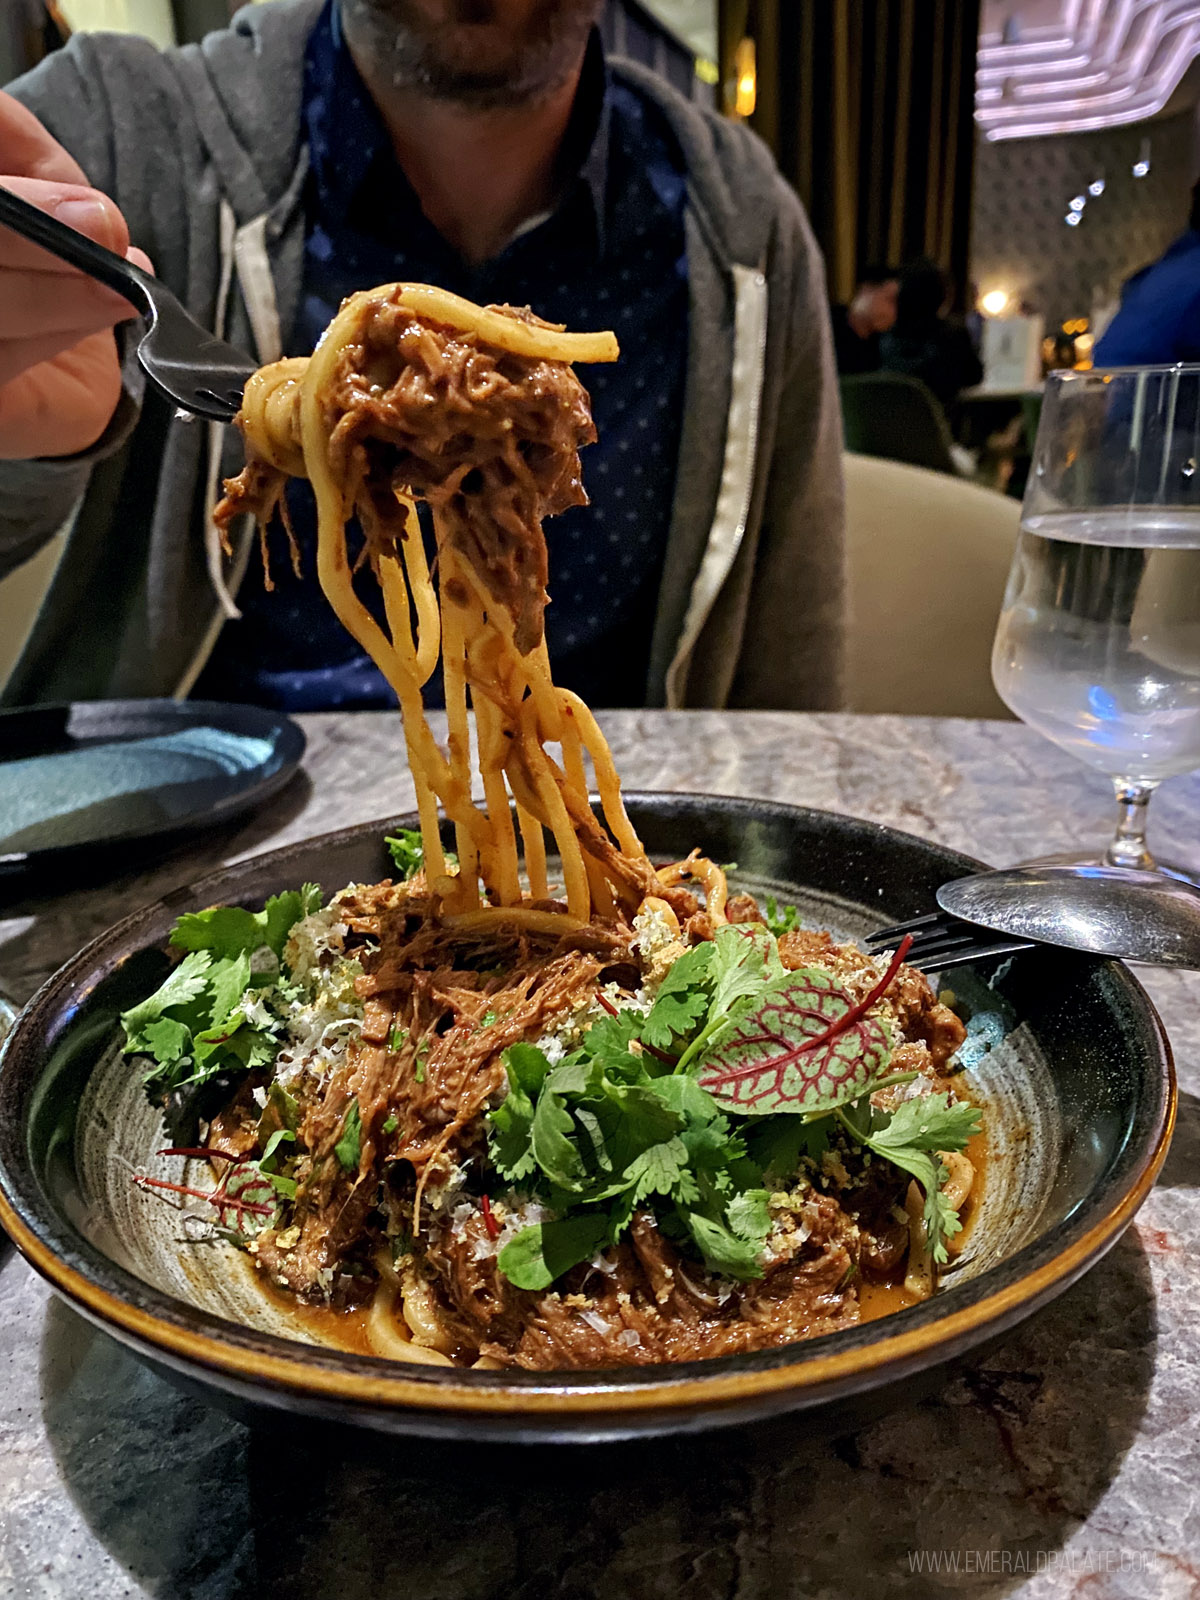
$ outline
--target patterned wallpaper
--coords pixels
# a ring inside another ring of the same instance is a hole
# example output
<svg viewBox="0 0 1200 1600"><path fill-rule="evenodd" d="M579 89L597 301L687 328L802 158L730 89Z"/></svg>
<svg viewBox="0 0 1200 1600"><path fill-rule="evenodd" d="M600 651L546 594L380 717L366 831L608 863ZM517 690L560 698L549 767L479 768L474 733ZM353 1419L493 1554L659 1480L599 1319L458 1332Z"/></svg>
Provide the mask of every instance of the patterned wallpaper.
<svg viewBox="0 0 1200 1600"><path fill-rule="evenodd" d="M981 291L1000 286L1023 296L1051 327L1068 318L1090 314L1094 298L1115 298L1127 276L1156 257L1186 227L1191 186L1197 174L1197 114L1190 110L1149 123L1093 132L1002 142L978 141L971 246L972 277ZM1064 222L1069 200L1102 172L1107 186L1102 197L1089 200L1080 226L1068 227ZM1147 136L1151 143L1151 171L1145 178L1134 179L1130 171Z"/></svg>

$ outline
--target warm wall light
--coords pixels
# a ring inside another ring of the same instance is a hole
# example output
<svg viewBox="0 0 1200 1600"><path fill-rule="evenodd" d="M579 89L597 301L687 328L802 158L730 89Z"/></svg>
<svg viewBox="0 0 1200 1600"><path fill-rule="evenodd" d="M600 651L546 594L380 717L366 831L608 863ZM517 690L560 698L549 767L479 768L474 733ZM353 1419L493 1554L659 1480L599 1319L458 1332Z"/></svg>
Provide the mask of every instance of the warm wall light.
<svg viewBox="0 0 1200 1600"><path fill-rule="evenodd" d="M1010 302L1010 295L1008 291L1001 288L995 288L983 294L979 302L980 308L987 315L993 317L1000 317L1007 308Z"/></svg>
<svg viewBox="0 0 1200 1600"><path fill-rule="evenodd" d="M744 119L753 115L756 106L757 92L756 57L754 39L745 36L737 45L734 55L735 88L734 93L734 115Z"/></svg>

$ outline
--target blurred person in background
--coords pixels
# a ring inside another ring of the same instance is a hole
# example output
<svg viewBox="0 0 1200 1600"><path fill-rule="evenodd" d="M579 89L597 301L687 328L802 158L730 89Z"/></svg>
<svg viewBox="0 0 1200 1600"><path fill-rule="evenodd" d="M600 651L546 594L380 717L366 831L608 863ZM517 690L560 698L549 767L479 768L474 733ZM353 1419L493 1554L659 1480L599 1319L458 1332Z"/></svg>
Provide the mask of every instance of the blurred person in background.
<svg viewBox="0 0 1200 1600"><path fill-rule="evenodd" d="M1193 188L1188 230L1156 261L1130 278L1125 285L1119 310L1092 353L1095 367L1169 364L1200 361L1200 181Z"/></svg>
<svg viewBox="0 0 1200 1600"><path fill-rule="evenodd" d="M880 340L881 362L883 369L912 375L925 383L951 418L959 393L983 380L983 367L969 333L961 321L949 317L950 287L946 274L934 262L922 259L903 269L900 280L895 324Z"/></svg>
<svg viewBox="0 0 1200 1600"><path fill-rule="evenodd" d="M557 680L598 704L837 706L842 612L841 437L823 268L800 204L761 142L744 127L700 108L642 67L605 60L595 25L603 0L285 0L244 9L227 30L167 53L132 35L80 34L0 98L0 181L101 242L153 268L203 324L266 360L308 354L347 293L394 280L431 281L481 302L522 304L573 329L614 328L623 353L615 368L584 368L600 436L582 466L592 503L547 523L553 598L545 623ZM178 418L140 376L126 303L0 229L0 575L34 553L79 506L56 578L4 696L9 703L192 692L301 710L394 704L380 673L336 621L315 580L312 494L296 483L288 500L305 558L302 581L280 560L270 596L244 528L232 561L222 561L208 523L218 475L241 465L237 434Z"/></svg>
<svg viewBox="0 0 1200 1600"><path fill-rule="evenodd" d="M896 321L899 280L897 270L882 264L862 270L853 299L846 305L835 304L831 309L836 367L841 377L878 371L880 367L880 337L891 329Z"/></svg>

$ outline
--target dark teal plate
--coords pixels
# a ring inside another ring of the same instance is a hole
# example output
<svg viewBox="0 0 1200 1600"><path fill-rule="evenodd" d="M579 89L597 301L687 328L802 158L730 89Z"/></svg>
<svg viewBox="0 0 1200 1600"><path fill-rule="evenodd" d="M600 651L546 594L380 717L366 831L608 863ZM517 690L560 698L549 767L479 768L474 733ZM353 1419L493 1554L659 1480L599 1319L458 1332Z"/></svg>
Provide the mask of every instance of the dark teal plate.
<svg viewBox="0 0 1200 1600"><path fill-rule="evenodd" d="M146 700L53 705L0 713L0 877L59 869L88 853L156 840L220 824L268 799L292 776L305 750L304 734L288 717L256 707L219 703Z"/></svg>

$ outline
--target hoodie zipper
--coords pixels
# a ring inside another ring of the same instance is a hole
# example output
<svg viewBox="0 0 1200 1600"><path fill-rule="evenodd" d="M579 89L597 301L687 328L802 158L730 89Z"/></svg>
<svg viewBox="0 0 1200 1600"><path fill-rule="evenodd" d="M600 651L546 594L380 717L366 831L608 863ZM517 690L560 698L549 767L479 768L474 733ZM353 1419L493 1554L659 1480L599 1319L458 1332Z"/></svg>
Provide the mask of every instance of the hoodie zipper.
<svg viewBox="0 0 1200 1600"><path fill-rule="evenodd" d="M666 675L666 705L673 710L683 706L688 668L696 645L736 559L748 525L755 478L768 327L768 286L763 270L736 264L731 267L734 295L733 355L724 458L713 522L692 589L679 641Z"/></svg>

